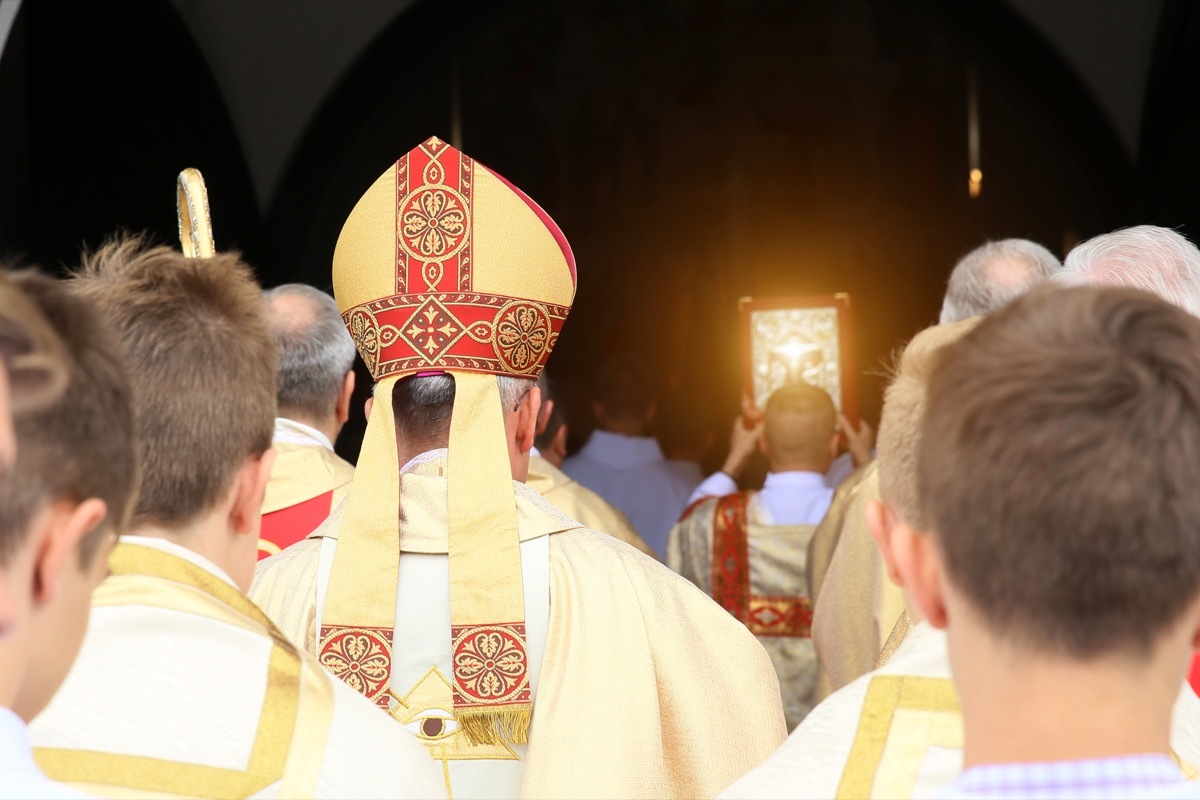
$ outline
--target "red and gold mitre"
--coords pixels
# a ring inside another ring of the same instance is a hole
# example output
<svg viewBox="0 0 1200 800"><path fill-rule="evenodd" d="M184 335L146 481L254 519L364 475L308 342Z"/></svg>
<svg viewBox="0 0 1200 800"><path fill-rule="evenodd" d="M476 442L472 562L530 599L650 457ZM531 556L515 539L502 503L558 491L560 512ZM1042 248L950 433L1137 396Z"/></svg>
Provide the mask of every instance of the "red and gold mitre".
<svg viewBox="0 0 1200 800"><path fill-rule="evenodd" d="M335 249L333 269L334 293L360 352L375 379L434 370L478 372L537 377L550 354L573 300L576 281L574 257L561 230L533 200L500 176L434 136L405 155L377 179L355 206L344 226Z"/></svg>
<svg viewBox="0 0 1200 800"><path fill-rule="evenodd" d="M327 668L385 709L391 705L390 674L398 572L399 466L390 396L396 381L433 372L453 375L456 385L446 474L454 715L464 733L475 744L524 743L531 714L522 575L514 495L497 375L536 379L554 346L573 299L576 281L574 259L562 232L536 203L500 176L434 137L397 160L362 196L344 225L332 259L335 297L360 353L377 382L374 402L342 524L320 629L320 658Z"/></svg>

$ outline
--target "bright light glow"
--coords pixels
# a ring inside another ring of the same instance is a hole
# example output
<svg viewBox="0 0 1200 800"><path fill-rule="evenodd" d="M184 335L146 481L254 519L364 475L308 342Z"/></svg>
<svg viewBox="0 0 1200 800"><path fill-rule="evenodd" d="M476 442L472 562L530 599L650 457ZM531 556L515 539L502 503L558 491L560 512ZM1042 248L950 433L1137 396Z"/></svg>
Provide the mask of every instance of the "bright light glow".
<svg viewBox="0 0 1200 800"><path fill-rule="evenodd" d="M970 197L975 198L979 197L982 189L982 171L978 168L972 168L969 174L969 183L968 188Z"/></svg>

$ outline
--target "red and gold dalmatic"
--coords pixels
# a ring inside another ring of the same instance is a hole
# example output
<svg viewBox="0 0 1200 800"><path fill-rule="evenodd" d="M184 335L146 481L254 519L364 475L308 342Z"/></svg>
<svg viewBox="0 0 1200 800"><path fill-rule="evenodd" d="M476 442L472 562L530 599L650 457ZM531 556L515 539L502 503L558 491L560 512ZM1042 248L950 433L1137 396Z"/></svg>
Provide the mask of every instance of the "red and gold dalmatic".
<svg viewBox="0 0 1200 800"><path fill-rule="evenodd" d="M400 491L391 392L397 380L428 372L452 374L456 387L447 472L453 715L463 731L474 744L525 743L532 710L518 527L496 375L537 378L555 344L575 293L575 267L571 251L558 227L531 199L499 176L435 137L406 154L376 180L353 210L340 235L334 257L333 290L355 343L378 385L354 481L346 505L319 633L319 655L325 666L383 708L388 708L399 552L397 529Z"/></svg>

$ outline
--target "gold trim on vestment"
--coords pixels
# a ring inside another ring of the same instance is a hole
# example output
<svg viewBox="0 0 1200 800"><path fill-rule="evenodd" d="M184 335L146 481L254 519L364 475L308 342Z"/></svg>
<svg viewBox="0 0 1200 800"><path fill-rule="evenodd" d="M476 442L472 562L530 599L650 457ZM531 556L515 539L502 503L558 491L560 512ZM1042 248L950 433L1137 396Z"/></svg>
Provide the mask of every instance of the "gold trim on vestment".
<svg viewBox="0 0 1200 800"><path fill-rule="evenodd" d="M878 675L870 679L863 705L858 728L835 797L840 798L867 798L871 795L877 772L883 757L896 712L903 709L961 714L959 700L952 681L946 678L894 675Z"/></svg>
<svg viewBox="0 0 1200 800"><path fill-rule="evenodd" d="M60 748L35 748L35 758L43 770L55 780L78 784L122 787L136 792L220 798L249 796L281 780L298 794L310 794L316 788L316 774L332 717L332 689L324 675L304 670L298 651L258 608L236 588L187 560L143 545L121 543L113 552L109 564L113 576L95 592L95 606L143 605L187 613L269 634L273 642L268 664L267 685L255 739L244 770L194 764L142 756ZM313 691L311 707L301 703L301 675L307 687L324 680L324 692ZM295 736L298 717L304 719L305 736Z"/></svg>

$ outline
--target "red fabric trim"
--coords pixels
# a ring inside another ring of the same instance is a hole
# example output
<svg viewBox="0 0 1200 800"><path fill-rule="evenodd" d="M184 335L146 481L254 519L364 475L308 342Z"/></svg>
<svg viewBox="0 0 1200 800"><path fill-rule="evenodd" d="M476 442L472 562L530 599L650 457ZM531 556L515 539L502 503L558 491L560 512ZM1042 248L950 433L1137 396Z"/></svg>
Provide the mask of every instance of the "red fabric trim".
<svg viewBox="0 0 1200 800"><path fill-rule="evenodd" d="M747 511L749 492L740 492L720 498L717 502L714 511L712 554L712 598L742 623L747 623L750 605L750 583L747 534L748 530Z"/></svg>
<svg viewBox="0 0 1200 800"><path fill-rule="evenodd" d="M260 539L268 541L275 545L281 550L305 538L328 517L332 507L333 490L286 508L262 515ZM272 554L262 549L260 544L259 560Z"/></svg>
<svg viewBox="0 0 1200 800"><path fill-rule="evenodd" d="M1196 693L1200 695L1200 653L1195 653L1193 657L1190 670L1188 676L1188 682Z"/></svg>

